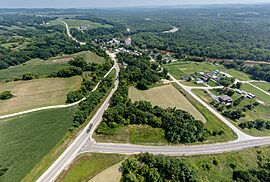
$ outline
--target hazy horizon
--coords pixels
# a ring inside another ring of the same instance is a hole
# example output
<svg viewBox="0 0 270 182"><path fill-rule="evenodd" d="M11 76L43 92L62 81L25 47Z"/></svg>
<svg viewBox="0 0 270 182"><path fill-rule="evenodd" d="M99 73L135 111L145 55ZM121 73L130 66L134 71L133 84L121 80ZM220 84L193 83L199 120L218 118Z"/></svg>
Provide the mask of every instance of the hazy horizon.
<svg viewBox="0 0 270 182"><path fill-rule="evenodd" d="M160 6L183 5L195 5L226 4L247 4L270 3L270 0L166 0L168 1L160 0L153 0L149 1L141 0L132 0L128 1L124 0L76 0L78 1L70 0L56 0L52 1L44 0L6 0L2 0L0 8L106 8L123 7L127 7L150 6Z"/></svg>

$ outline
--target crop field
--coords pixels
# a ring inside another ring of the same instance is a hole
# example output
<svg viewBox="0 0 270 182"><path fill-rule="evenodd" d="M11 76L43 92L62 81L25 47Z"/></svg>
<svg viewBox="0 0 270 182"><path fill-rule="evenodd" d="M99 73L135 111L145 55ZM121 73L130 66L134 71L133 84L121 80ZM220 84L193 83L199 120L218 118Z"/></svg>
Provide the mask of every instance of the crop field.
<svg viewBox="0 0 270 182"><path fill-rule="evenodd" d="M0 92L7 90L11 91L14 96L13 98L6 100L0 100L0 115L3 115L23 111L40 107L55 105L64 104L66 100L66 96L69 91L77 90L81 86L82 78L78 76L75 77L67 78L56 78L42 79L38 79L27 81L18 81L14 82L0 83Z"/></svg>
<svg viewBox="0 0 270 182"><path fill-rule="evenodd" d="M265 91L270 93L270 83L262 82L253 82L252 84L264 90L265 90Z"/></svg>
<svg viewBox="0 0 270 182"><path fill-rule="evenodd" d="M95 22L94 22L87 20L70 19L63 19L63 21L65 21L69 26L69 28L77 28L81 26L84 26L90 29L98 28L101 27L105 28L109 28L113 27L111 25L103 24ZM64 25L63 23L58 20L54 20L47 23L50 23L48 24L49 26L52 25Z"/></svg>
<svg viewBox="0 0 270 182"><path fill-rule="evenodd" d="M59 56L54 58L50 58L50 59L45 61L38 59L34 59L23 64L11 67L7 69L4 69L0 70L0 81L11 80L15 78L21 77L25 74L30 73L36 74L40 76L45 76L58 71L62 68L69 67L68 61L72 60L75 57L80 56L84 57L87 62L97 63L100 64L104 63L104 58L99 56L94 53L90 51L82 51L84 52L76 53L77 54Z"/></svg>
<svg viewBox="0 0 270 182"><path fill-rule="evenodd" d="M141 91L135 88L136 87L131 87L129 90L129 96L133 102L143 100L151 102L153 106L157 105L161 107L166 108L170 107L172 108L176 107L177 108L188 112L192 115L197 119L200 120L205 123L206 121L204 117L187 99L175 88L171 85L163 85L165 86L156 87L145 91Z"/></svg>
<svg viewBox="0 0 270 182"><path fill-rule="evenodd" d="M84 154L78 157L72 164L67 171L62 172L62 173L56 181L59 182L65 182L84 181L88 181L101 172L106 169L124 160L125 156L116 154L104 154L91 153L87 154Z"/></svg>
<svg viewBox="0 0 270 182"><path fill-rule="evenodd" d="M233 170L239 170L258 169L259 156L270 157L270 147L263 147L265 148L250 149L243 151L226 153L222 154L212 155L208 155L192 157L181 157L184 161L191 165L197 172L198 170L198 175L201 181L207 182L220 181L232 181Z"/></svg>
<svg viewBox="0 0 270 182"><path fill-rule="evenodd" d="M66 134L73 123L73 115L75 108L71 107L72 108L55 109L37 112L7 119L0 120L0 140L1 144L0 151L0 168L6 168L7 170L4 174L0 176L0 181L10 182L17 181L21 181L23 177L27 175L31 170Z"/></svg>
<svg viewBox="0 0 270 182"><path fill-rule="evenodd" d="M165 66L173 76L174 76L178 79L180 79L181 76L188 75L192 74L196 72L208 72L216 70L219 70L229 74L234 77L240 80L250 80L249 76L246 74L242 72L232 69L228 69L221 65L216 66L216 65L206 62L179 62L181 63L176 63L167 65Z"/></svg>

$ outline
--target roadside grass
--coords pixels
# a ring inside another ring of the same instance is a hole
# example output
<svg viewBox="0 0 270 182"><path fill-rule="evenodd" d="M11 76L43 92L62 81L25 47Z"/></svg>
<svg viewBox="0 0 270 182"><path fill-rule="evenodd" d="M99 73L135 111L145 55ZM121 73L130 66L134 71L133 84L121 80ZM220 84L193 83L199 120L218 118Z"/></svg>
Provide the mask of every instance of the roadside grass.
<svg viewBox="0 0 270 182"><path fill-rule="evenodd" d="M208 72L216 70L219 70L223 72L227 73L236 78L240 80L245 80L243 81L250 80L250 79L248 75L242 72L232 69L228 69L221 65L216 66L216 65L206 62L190 62L186 61L188 62L182 62L165 65L165 66L172 75L178 79L180 79L181 76L188 75L192 74L196 72Z"/></svg>
<svg viewBox="0 0 270 182"><path fill-rule="evenodd" d="M19 112L36 108L48 106L55 105L65 104L66 98L69 91L73 91L79 89L82 81L82 78L79 76L68 78L58 78L36 79L28 81L18 81L14 82L0 83L0 92L7 90L11 91L14 96L13 98L6 100L0 100L0 115L4 115Z"/></svg>
<svg viewBox="0 0 270 182"><path fill-rule="evenodd" d="M88 181L99 173L108 168L124 160L125 156L124 155L114 154L105 154L89 153L87 154L83 154L75 159L75 160L68 169L63 172L62 173L58 178L56 181L66 182L83 181Z"/></svg>
<svg viewBox="0 0 270 182"><path fill-rule="evenodd" d="M98 142L102 142L121 143L127 143L145 145L164 145L168 144L167 140L166 140L164 135L165 135L163 130L159 128L154 128L150 126L146 125L130 125L126 126L120 127L116 129L115 128L114 135L99 135L95 133L94 134L93 138Z"/></svg>
<svg viewBox="0 0 270 182"><path fill-rule="evenodd" d="M84 58L89 63L94 63L101 64L105 62L104 58L99 56L94 53L90 51L83 51L81 52L69 55L62 55L45 60L37 59L33 59L23 64L15 66L0 70L0 83L2 80L2 82L7 80L11 81L15 79L15 78L19 78L23 76L24 74L31 73L39 75L40 77L44 77L49 75L49 74L57 72L60 70L60 69L71 66L67 63L74 58L80 56Z"/></svg>
<svg viewBox="0 0 270 182"><path fill-rule="evenodd" d="M269 89L270 91L270 83L262 82L252 82L252 84L264 90L265 90L265 91L270 93Z"/></svg>
<svg viewBox="0 0 270 182"><path fill-rule="evenodd" d="M72 125L73 118L73 114L75 110L75 107L69 107L71 108L54 109L36 112L29 114L19 116L0 120L0 140L1 144L0 151L0 163L1 167L7 167L8 169L6 173L0 177L0 181L21 181L24 176L28 174L33 167L51 150L68 131L68 130Z"/></svg>
<svg viewBox="0 0 270 182"><path fill-rule="evenodd" d="M239 127L238 126L238 124L243 123L254 120L259 119L269 120L270 116L270 112L269 114L270 109L270 105L268 104L265 105L261 104L258 106L257 106L251 110L249 110L246 112L245 113L245 117L243 117L236 121L230 120L232 119L226 118L233 124L236 126L241 130L244 132L254 136L269 136L270 134L270 130L265 130L259 131L261 130L256 130L255 128L251 129L242 129ZM192 90L192 92L196 94L198 96L204 101L209 104L212 100L212 99L207 92L206 94L203 90ZM241 108L246 105L254 103L257 100L253 99L244 99L240 104L239 106L235 107L234 107L231 109ZM240 95L236 93L232 97L234 100L240 97ZM211 90L211 92L217 95L214 90Z"/></svg>
<svg viewBox="0 0 270 182"><path fill-rule="evenodd" d="M123 161L120 162L108 168L101 172L91 179L91 182L107 182L105 181L114 182L120 182L122 177L121 166L121 165Z"/></svg>
<svg viewBox="0 0 270 182"><path fill-rule="evenodd" d="M167 84L169 85L164 85L157 87L152 88L145 91L143 91L139 90L134 87L130 87L129 90L129 97L133 102L142 100L151 102L153 106L157 105L163 108L168 108L168 107L180 109L188 112L196 118L196 119L201 121L205 123L207 121L206 120L202 114L171 84Z"/></svg>
<svg viewBox="0 0 270 182"><path fill-rule="evenodd" d="M188 157L179 157L182 159L193 167L197 171L200 181L209 182L213 182L213 181L217 182L232 181L233 170L233 166L236 166L234 170L241 170L256 169L258 168L259 156L263 156L263 158L270 156L270 147L264 147L262 148L254 148L236 152L225 153L223 154L208 155Z"/></svg>
<svg viewBox="0 0 270 182"><path fill-rule="evenodd" d="M106 28L110 28L113 26L106 24L102 24L97 22L93 22L88 20L70 19L63 19L63 21L64 21L68 24L69 28L77 28L81 26L85 26L90 29L101 28L99 27ZM53 20L47 23L50 23L48 24L49 26L56 25L64 25L61 21L57 20Z"/></svg>

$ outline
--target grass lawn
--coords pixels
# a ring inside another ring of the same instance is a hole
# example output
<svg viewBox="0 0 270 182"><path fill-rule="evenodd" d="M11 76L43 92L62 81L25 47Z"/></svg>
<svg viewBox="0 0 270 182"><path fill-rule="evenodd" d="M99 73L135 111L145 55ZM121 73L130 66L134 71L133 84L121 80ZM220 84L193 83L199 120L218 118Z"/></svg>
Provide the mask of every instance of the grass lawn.
<svg viewBox="0 0 270 182"><path fill-rule="evenodd" d="M226 68L222 65L217 66L213 64L206 62L179 62L181 63L177 63L169 64L165 66L172 75L178 79L180 79L181 76L188 75L192 74L196 72L208 72L216 70L219 70L229 74L234 77L240 80L250 80L249 76L246 74L242 72L232 69L228 69Z"/></svg>
<svg viewBox="0 0 270 182"><path fill-rule="evenodd" d="M1 145L0 150L0 166L8 168L7 172L4 175L0 176L0 181L21 181L24 176L27 175L34 166L51 150L68 131L69 127L72 125L73 115L75 108L64 108L62 109L56 109L36 112L16 117L5 119L0 120L0 141Z"/></svg>
<svg viewBox="0 0 270 182"><path fill-rule="evenodd" d="M270 93L269 91L270 89L270 83L262 82L252 82L252 84L264 90L265 90L265 91Z"/></svg>
<svg viewBox="0 0 270 182"><path fill-rule="evenodd" d="M179 92L173 85L169 84L170 85L165 85L149 89L150 90L143 91L139 90L134 87L129 88L129 96L133 102L143 100L151 102L153 106L157 105L161 107L166 108L170 107L173 108L175 107L179 109L187 111L197 119L203 121L205 124L206 120L202 114Z"/></svg>
<svg viewBox="0 0 270 182"><path fill-rule="evenodd" d="M235 170L239 170L258 169L258 156L270 157L270 147L265 147L263 148L259 148L255 149L255 148L242 151L227 153L223 154L209 155L189 157L180 157L185 161L191 165L197 172L200 179L200 181L209 182L213 182L213 181L217 182L232 181L233 170L230 166L234 165L236 166ZM218 164L214 166L213 161L216 160ZM206 169L205 165L208 165L210 169ZM257 154L260 153L262 154Z"/></svg>
<svg viewBox="0 0 270 182"><path fill-rule="evenodd" d="M88 154L84 154L78 157L75 160L72 164L67 171L62 172L62 173L56 181L66 182L83 181L88 181L101 172L106 169L124 160L125 156L124 155L112 154L104 154L90 153Z"/></svg>
<svg viewBox="0 0 270 182"><path fill-rule="evenodd" d="M81 26L85 26L89 28L90 29L98 28L100 27L107 28L111 28L112 26L107 24L103 24L95 22L94 22L87 20L70 19L63 19L63 21L65 21L69 26L69 28L77 28ZM49 26L56 25L64 25L61 21L57 20L55 20L48 22L50 24L48 24Z"/></svg>
<svg viewBox="0 0 270 182"><path fill-rule="evenodd" d="M14 96L13 98L6 100L0 100L0 115L3 115L23 111L40 107L55 105L65 104L67 93L71 91L79 89L82 81L82 78L79 76L68 78L56 78L40 79L36 79L28 81L18 81L14 82L0 83L0 92L7 90L11 91Z"/></svg>

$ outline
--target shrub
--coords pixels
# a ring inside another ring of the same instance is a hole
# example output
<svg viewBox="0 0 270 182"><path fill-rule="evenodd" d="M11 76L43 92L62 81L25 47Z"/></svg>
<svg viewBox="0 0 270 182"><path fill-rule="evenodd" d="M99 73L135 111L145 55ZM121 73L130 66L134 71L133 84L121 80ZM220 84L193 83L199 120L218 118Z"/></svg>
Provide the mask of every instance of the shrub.
<svg viewBox="0 0 270 182"><path fill-rule="evenodd" d="M71 67L67 68L64 68L59 71L58 70L57 76L60 77L71 77L77 75L82 75L83 72L81 68L75 67Z"/></svg>
<svg viewBox="0 0 270 182"><path fill-rule="evenodd" d="M13 96L11 93L11 91L5 91L1 93L0 94L0 100L6 100L12 98Z"/></svg>

